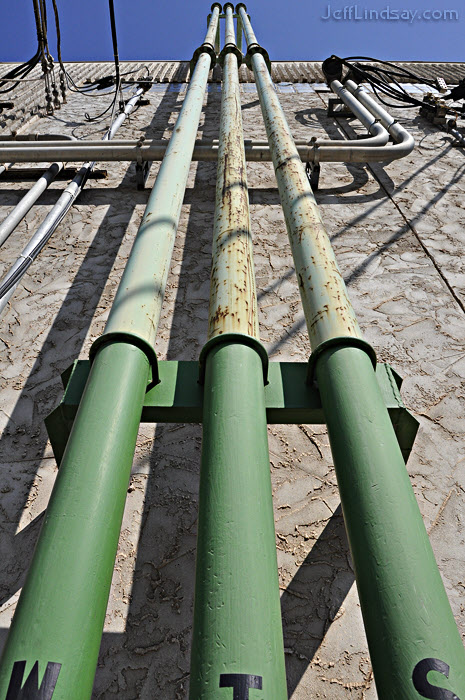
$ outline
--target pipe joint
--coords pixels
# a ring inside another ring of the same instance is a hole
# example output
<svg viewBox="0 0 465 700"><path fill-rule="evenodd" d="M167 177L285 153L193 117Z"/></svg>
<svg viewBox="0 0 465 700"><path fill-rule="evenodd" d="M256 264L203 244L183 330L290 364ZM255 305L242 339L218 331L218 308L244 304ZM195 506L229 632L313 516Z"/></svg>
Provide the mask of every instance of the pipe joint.
<svg viewBox="0 0 465 700"><path fill-rule="evenodd" d="M236 44L232 43L227 43L223 48L218 58L218 62L222 67L224 66L225 58L227 54L232 53L236 55L238 63L238 68L241 66L244 60L244 57L242 53L239 49Z"/></svg>
<svg viewBox="0 0 465 700"><path fill-rule="evenodd" d="M247 8L245 4L243 3L237 3L235 9L236 14L240 14L240 8L243 8L245 12L247 12Z"/></svg>
<svg viewBox="0 0 465 700"><path fill-rule="evenodd" d="M139 335L123 331L112 331L114 332L105 333L94 341L89 352L89 359L92 364L97 354L102 348L115 343L122 343L128 345L132 345L140 349L147 357L151 370L152 378L150 386L153 386L159 383L158 361L156 353L152 345Z"/></svg>
<svg viewBox="0 0 465 700"><path fill-rule="evenodd" d="M271 64L268 53L264 48L257 43L252 43L248 47L247 53L244 58L244 62L251 72L253 70L252 61L252 56L258 53L261 54L264 58L269 72L271 77Z"/></svg>
<svg viewBox="0 0 465 700"><path fill-rule="evenodd" d="M226 14L226 10L229 6L231 8L233 13L234 13L235 9L234 4L231 2L226 2L223 6L223 13Z"/></svg>
<svg viewBox="0 0 465 700"><path fill-rule="evenodd" d="M211 6L211 10L212 14L213 12L216 7L218 8L220 13L222 12L222 7L220 3L216 2L214 2Z"/></svg>
<svg viewBox="0 0 465 700"><path fill-rule="evenodd" d="M192 58L190 62L190 74L192 75L196 65L202 53L206 53L210 56L211 60L211 64L210 68L212 68L216 65L217 59L216 53L215 49L213 45L209 43L204 43L199 47L195 50Z"/></svg>
<svg viewBox="0 0 465 700"><path fill-rule="evenodd" d="M250 347L256 350L262 362L264 386L268 384L268 374L269 360L267 351L260 341L256 338L247 334L237 333L224 333L212 337L203 347L199 359L199 383L203 386L205 379L206 360L208 354L212 348L220 344L242 344Z"/></svg>
<svg viewBox="0 0 465 700"><path fill-rule="evenodd" d="M361 337L353 336L337 336L322 342L311 353L308 364L307 379L307 384L312 384L315 377L316 364L320 356L328 349L336 347L354 347L363 350L369 357L374 369L376 369L377 360L375 351L371 345Z"/></svg>

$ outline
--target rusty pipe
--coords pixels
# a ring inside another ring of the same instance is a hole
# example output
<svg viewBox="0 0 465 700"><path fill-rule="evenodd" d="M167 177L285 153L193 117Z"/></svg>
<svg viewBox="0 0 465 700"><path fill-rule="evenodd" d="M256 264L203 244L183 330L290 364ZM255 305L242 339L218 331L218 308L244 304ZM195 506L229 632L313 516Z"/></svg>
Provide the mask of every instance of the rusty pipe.
<svg viewBox="0 0 465 700"><path fill-rule="evenodd" d="M223 78L215 210L208 340L200 356L205 366L202 445L193 636L190 681L190 700L214 700L224 694L217 688L230 688L229 698L249 697L248 688L263 688L270 699L285 700L287 696L268 447L263 364L263 349L258 341L257 303L255 285L238 71L238 59L234 33L232 4L225 4L227 42L220 56L223 67Z"/></svg>
<svg viewBox="0 0 465 700"><path fill-rule="evenodd" d="M254 52L250 57L267 134L296 269L301 297L312 349L316 349L322 343L339 336L351 336L361 340L362 335L350 301L311 188L276 92L264 58L260 52ZM238 6L249 50L257 42L244 6Z"/></svg>
<svg viewBox="0 0 465 700"><path fill-rule="evenodd" d="M373 370L374 353L362 337L330 244L282 110L274 90L264 57L249 44L248 59L253 67L295 264L311 344L310 377L316 376L326 421L357 584L376 686L380 700L415 700L433 687L426 679L430 670L442 673L438 694L452 698L465 697L465 653L394 431ZM397 124L383 124L394 138L403 139ZM240 12L246 34L250 23L242 5ZM373 102L373 112L380 114Z"/></svg>

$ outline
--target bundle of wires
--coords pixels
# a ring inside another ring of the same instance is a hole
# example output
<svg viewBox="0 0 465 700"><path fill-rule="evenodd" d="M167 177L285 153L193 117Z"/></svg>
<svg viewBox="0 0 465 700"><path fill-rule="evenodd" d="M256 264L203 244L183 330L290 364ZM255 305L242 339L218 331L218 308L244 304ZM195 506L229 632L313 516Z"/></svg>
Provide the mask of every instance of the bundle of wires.
<svg viewBox="0 0 465 700"><path fill-rule="evenodd" d="M433 88L437 87L436 81L419 76L412 71L391 62L364 56L353 56L340 59L341 65L349 69L343 80L352 79L357 83L368 82L371 86L375 95L381 103L389 107L399 109L406 109L414 107L428 107L425 102L408 93L407 89L403 86L401 82L425 84ZM463 80L458 86L442 97L445 101L465 98L465 83L462 87ZM465 112L465 105L450 108L450 113ZM391 102L385 99L390 98Z"/></svg>
<svg viewBox="0 0 465 700"><path fill-rule="evenodd" d="M96 121L102 118L111 110L111 120L113 117L119 97L119 110L124 111L123 86L122 88L123 77L139 71L129 71L121 74L119 59L114 6L114 0L109 0L109 6L111 30L115 67L115 76L106 76L99 79L82 87L78 87L64 65L61 52L61 36L59 16L56 0L52 0L55 16L57 39L57 53L61 71L66 81L67 86L70 91L79 93L87 96L100 98L105 97L109 94L114 95L111 101L104 111L97 115L92 117L87 113L84 114L87 121ZM115 84L115 89L110 92L106 92L102 94L95 94L95 90L106 90Z"/></svg>
<svg viewBox="0 0 465 700"><path fill-rule="evenodd" d="M32 71L39 62L41 56L39 48L36 53L32 58L18 66L15 67L0 78L0 94L8 93L14 90L21 81L25 79L28 74ZM8 87L4 87L5 85L9 85ZM10 83L14 83L11 86Z"/></svg>
<svg viewBox="0 0 465 700"><path fill-rule="evenodd" d="M12 91L18 86L21 81L25 79L40 62L46 60L45 52L46 52L44 37L44 27L46 30L46 15L42 16L42 9L45 13L45 7L42 0L40 6L37 0L33 0L34 11L36 24L37 38L38 45L37 50L33 57L27 61L15 67L0 78L0 94L4 94Z"/></svg>

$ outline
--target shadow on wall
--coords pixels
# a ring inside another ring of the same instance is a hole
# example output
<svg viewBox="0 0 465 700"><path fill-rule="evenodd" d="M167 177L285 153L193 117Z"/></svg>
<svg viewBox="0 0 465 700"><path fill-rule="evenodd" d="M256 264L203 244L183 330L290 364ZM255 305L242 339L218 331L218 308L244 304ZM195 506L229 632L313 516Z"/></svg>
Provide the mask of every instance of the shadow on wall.
<svg viewBox="0 0 465 700"><path fill-rule="evenodd" d="M0 604L7 602L23 584L40 526L41 514L19 532L15 534L48 439L43 420L55 406L62 392L60 374L79 356L89 328L133 213L134 204L147 202L147 192L135 192L133 165L131 165L124 176L89 247L47 335L11 414L0 444L2 468L2 483L11 485L12 491L8 493L8 500L15 503L15 516L3 520L1 551L3 563L0 581ZM161 128L176 102L177 95L167 91L146 131ZM108 201L106 190L89 188L82 193L78 202L89 203ZM22 455L21 480L12 479L8 463L15 460L13 456ZM53 191L47 191L47 202L57 201Z"/></svg>

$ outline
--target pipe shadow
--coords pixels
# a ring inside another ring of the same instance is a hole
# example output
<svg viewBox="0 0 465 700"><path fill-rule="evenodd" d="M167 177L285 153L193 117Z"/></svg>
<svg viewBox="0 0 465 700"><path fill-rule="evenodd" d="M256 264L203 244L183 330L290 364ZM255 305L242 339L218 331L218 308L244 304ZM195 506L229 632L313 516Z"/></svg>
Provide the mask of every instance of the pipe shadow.
<svg viewBox="0 0 465 700"><path fill-rule="evenodd" d="M314 544L311 550L282 594L281 601L288 692L291 697L321 644L331 624L340 611L343 603L355 581L341 506L339 505Z"/></svg>
<svg viewBox="0 0 465 700"><path fill-rule="evenodd" d="M21 390L13 410L10 415L0 443L0 473L3 491L8 493L8 499L3 499L2 537L0 541L0 552L3 563L0 581L0 595L2 602L8 601L19 589L23 583L40 528L41 514L16 534L21 517L30 497L31 488L48 442L44 419L55 406L62 393L60 374L79 356L122 242L133 214L135 198L130 186L134 189L133 173L129 167L116 191L121 191L105 213L93 239L76 273ZM166 99L161 101L161 115L158 107L153 117L155 123L165 118L176 97L167 92ZM78 203L86 203L87 192L91 201L105 196L105 190L82 191ZM145 193L139 193L141 199L147 200ZM15 460L12 455L22 456Z"/></svg>
<svg viewBox="0 0 465 700"><path fill-rule="evenodd" d="M134 688L123 686L119 679L135 669L143 677L136 697L152 697L155 689L159 697L185 698L189 674L191 634L192 628L201 436L201 426L194 424L157 424L148 437L151 448L137 460L133 478L144 480L144 502L133 577L131 595L124 633L118 639L119 649L114 635L103 635L100 657L107 667L105 673L98 669L94 689L94 697L103 697L117 686L118 698L131 700L135 697ZM193 187L189 187L184 201L190 208L182 253L175 245L167 296L164 305L164 316L169 316L171 325L167 327L160 323L159 336L167 336L166 358L176 360L196 360L207 337L212 238L217 163L198 162ZM213 90L207 92L203 123L199 127L203 138L218 137L218 116L222 93ZM184 225L182 216L176 239L182 243ZM169 295L176 274L176 291ZM144 432L151 428L141 426Z"/></svg>

